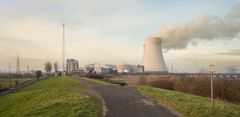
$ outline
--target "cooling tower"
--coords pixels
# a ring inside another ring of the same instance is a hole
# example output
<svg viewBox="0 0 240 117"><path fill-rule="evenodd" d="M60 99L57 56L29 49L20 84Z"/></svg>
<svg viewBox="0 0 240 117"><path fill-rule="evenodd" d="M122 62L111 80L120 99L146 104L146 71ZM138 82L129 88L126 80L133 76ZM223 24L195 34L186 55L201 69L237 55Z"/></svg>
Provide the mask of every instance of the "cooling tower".
<svg viewBox="0 0 240 117"><path fill-rule="evenodd" d="M146 40L145 38L144 45L144 51L142 64L144 65L145 72L159 72L159 73L163 72L167 72L167 70L165 62L163 57L162 50L161 39L157 38L147 38Z"/></svg>

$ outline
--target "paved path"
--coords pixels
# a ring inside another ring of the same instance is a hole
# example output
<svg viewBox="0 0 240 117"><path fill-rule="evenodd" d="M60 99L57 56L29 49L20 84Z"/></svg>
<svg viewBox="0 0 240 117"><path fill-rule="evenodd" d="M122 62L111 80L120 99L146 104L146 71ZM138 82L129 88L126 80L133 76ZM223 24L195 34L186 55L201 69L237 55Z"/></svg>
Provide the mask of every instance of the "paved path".
<svg viewBox="0 0 240 117"><path fill-rule="evenodd" d="M88 87L85 91L92 94L92 95L96 95L96 93L100 94L100 95L104 101L105 109L105 116L108 117L176 117L176 115L166 108L162 106L155 102L151 101L147 98L146 97L141 95L135 88L129 87L118 87L104 86L96 84L93 82L79 78L81 82L87 85L88 85Z"/></svg>

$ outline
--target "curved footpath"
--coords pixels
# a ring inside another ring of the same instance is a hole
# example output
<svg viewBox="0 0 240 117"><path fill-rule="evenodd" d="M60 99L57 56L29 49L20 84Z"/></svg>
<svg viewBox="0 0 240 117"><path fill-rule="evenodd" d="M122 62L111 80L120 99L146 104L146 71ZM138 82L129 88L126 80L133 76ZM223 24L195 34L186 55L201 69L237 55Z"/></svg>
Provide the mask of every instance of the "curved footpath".
<svg viewBox="0 0 240 117"><path fill-rule="evenodd" d="M83 84L87 85L87 87L83 92L87 93L94 96L98 95L99 96L100 95L103 100L104 109L103 110L103 116L108 117L176 117L178 116L166 108L159 104L150 100L146 97L141 95L135 88L129 87L120 87L108 86L100 85L94 82L77 77L74 77L79 79Z"/></svg>

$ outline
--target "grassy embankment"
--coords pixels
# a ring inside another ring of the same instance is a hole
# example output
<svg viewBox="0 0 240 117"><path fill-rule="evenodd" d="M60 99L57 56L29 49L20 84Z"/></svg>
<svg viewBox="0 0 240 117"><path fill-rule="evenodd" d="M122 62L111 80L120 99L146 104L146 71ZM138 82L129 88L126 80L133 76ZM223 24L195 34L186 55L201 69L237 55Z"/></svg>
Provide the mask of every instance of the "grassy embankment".
<svg viewBox="0 0 240 117"><path fill-rule="evenodd" d="M46 117L51 116L55 116L59 117L62 116L64 117L68 116L95 117L101 116L101 109L100 102L96 99L85 94L79 92L79 90L85 86L76 79L65 77L56 77L52 78L45 79L34 84L30 86L17 91L17 92L7 95L0 97L0 115L4 117L17 116L17 117L26 116L42 116Z"/></svg>
<svg viewBox="0 0 240 117"><path fill-rule="evenodd" d="M95 83L98 84L106 86L119 86L117 84L113 84L108 82L102 81L104 80L91 79L92 78L81 77L82 79L90 81Z"/></svg>
<svg viewBox="0 0 240 117"><path fill-rule="evenodd" d="M32 80L32 78L11 78L13 79L0 78L0 88L9 88L10 86L10 82L13 87L16 85L15 83L17 80L19 84L23 82L25 82L29 80Z"/></svg>
<svg viewBox="0 0 240 117"><path fill-rule="evenodd" d="M158 101L168 107L180 113L184 116L189 117L239 117L240 115L240 105L234 104L219 100L214 100L214 102L215 102L213 107L211 107L210 100L209 98L198 96L183 93L174 91L157 88L155 88L148 86L139 86L138 88L140 92Z"/></svg>

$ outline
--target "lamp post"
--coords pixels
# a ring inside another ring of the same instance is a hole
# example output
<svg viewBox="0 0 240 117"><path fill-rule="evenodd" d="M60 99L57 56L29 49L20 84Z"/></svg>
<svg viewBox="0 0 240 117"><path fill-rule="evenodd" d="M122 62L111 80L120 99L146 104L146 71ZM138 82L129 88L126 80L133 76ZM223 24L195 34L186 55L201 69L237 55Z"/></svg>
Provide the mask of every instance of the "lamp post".
<svg viewBox="0 0 240 117"><path fill-rule="evenodd" d="M213 74L215 71L216 70L215 65L211 64L210 66L209 64L209 69L211 80L211 106L213 106Z"/></svg>

